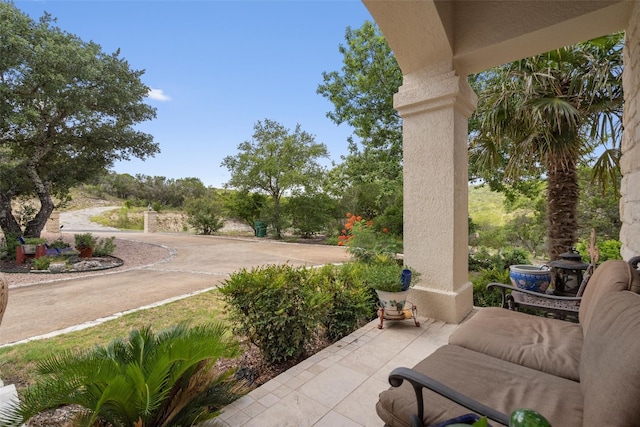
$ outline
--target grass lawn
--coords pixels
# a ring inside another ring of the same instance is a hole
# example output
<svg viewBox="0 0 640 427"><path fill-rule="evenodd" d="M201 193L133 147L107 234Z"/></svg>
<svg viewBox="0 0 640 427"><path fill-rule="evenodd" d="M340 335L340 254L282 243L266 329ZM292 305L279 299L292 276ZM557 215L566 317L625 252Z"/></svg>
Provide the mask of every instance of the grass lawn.
<svg viewBox="0 0 640 427"><path fill-rule="evenodd" d="M37 340L22 344L0 348L0 377L5 384L15 384L17 388L21 389L33 383L35 376L35 368L37 361L49 355L66 351L77 351L89 349L97 345L105 345L117 338L127 338L130 330L149 325L157 332L179 322L188 322L193 325L216 321L225 321L224 310L224 304L220 297L218 292L213 290L161 306L128 314L121 317L90 328L42 340Z"/></svg>

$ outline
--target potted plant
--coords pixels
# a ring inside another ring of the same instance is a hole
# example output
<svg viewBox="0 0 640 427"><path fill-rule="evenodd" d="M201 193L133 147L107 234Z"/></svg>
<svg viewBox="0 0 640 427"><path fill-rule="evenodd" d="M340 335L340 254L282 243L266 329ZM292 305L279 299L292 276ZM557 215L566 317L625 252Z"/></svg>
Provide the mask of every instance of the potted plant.
<svg viewBox="0 0 640 427"><path fill-rule="evenodd" d="M395 260L383 260L364 265L362 274L363 280L368 286L375 290L381 307L384 308L386 316L402 316L404 308L410 288L413 285L412 280L413 274L411 270L398 264Z"/></svg>
<svg viewBox="0 0 640 427"><path fill-rule="evenodd" d="M27 254L31 255L35 254L38 246L46 243L46 239L40 238L26 237L28 238L20 238L20 241L23 254Z"/></svg>
<svg viewBox="0 0 640 427"><path fill-rule="evenodd" d="M75 234L74 237L75 243L75 247L80 253L80 258L87 258L92 257L94 249L97 243L97 238L90 233L84 233L82 234Z"/></svg>

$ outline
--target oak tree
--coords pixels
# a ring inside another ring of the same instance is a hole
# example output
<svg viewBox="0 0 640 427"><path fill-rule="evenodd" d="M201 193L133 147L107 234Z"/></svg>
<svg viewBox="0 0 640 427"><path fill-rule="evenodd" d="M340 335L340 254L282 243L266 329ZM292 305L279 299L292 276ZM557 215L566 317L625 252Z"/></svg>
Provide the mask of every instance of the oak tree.
<svg viewBox="0 0 640 427"><path fill-rule="evenodd" d="M266 119L255 124L253 138L238 145L238 155L225 157L221 163L231 172L231 178L224 186L244 191L256 191L270 196L273 203L272 219L277 239L281 237L282 222L281 213L281 201L286 192L296 191L317 190L322 181L326 169L318 163L318 159L328 157L328 150L324 144L316 143L314 136L302 130L299 123L293 132L273 120Z"/></svg>
<svg viewBox="0 0 640 427"><path fill-rule="evenodd" d="M144 71L132 70L119 51L107 55L95 42L87 42L54 26L55 20L47 13L37 23L22 13L12 4L0 1L0 226L4 233L21 234L22 230L13 214L11 202L20 197L33 197L39 199L40 207L35 216L25 225L24 236L39 236L55 206L54 197L63 197L70 188L84 182L113 165L114 161L133 157L144 158L160 151L151 135L136 130L135 124L155 118L155 109L143 102L150 89L140 81Z"/></svg>

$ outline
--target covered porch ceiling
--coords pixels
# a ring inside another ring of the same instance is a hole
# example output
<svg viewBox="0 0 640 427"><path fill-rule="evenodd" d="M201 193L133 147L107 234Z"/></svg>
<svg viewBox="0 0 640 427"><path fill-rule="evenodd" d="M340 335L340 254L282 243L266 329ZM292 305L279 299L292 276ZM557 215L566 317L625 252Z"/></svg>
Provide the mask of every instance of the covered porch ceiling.
<svg viewBox="0 0 640 427"><path fill-rule="evenodd" d="M460 75L469 75L505 63L614 32L624 29L634 2L626 0L563 1L541 0L500 0L496 1L474 0L418 0L408 1L364 0L366 6L385 36L397 59L404 75L423 69L429 69L453 58L454 67Z"/></svg>

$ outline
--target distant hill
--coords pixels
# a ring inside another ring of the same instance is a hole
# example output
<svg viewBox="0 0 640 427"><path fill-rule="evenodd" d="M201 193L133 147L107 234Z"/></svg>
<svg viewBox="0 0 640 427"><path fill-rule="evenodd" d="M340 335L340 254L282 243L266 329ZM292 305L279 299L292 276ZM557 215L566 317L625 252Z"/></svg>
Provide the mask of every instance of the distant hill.
<svg viewBox="0 0 640 427"><path fill-rule="evenodd" d="M480 226L503 226L510 219L511 215L505 212L503 204L504 200L504 195L490 190L487 186L469 186L469 215L476 224Z"/></svg>

